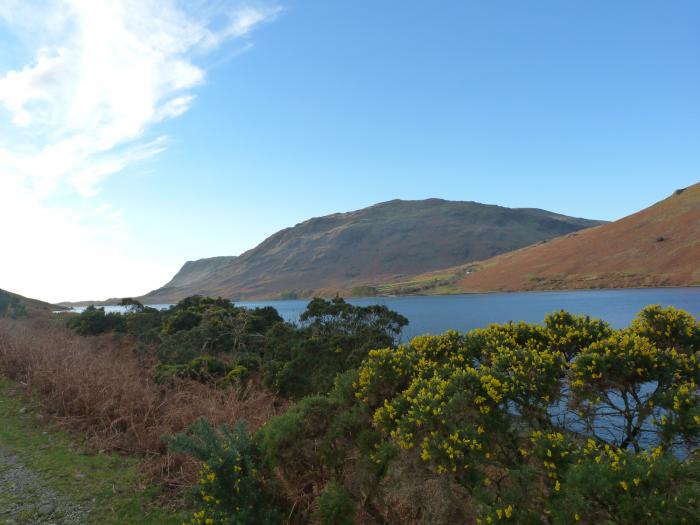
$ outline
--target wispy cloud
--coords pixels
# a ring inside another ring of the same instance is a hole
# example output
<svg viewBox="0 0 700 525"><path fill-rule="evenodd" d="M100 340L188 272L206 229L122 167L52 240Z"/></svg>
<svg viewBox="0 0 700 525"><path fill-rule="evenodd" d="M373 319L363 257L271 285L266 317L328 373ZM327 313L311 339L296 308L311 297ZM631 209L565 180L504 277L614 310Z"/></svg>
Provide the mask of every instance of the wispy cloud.
<svg viewBox="0 0 700 525"><path fill-rule="evenodd" d="M204 80L205 72L193 62L192 55L216 49L229 39L245 37L257 26L273 18L280 8L209 4L206 19L189 12L171 0L64 0L46 5L36 5L31 14L27 13L27 1L11 2L0 13L1 17L37 46L34 59L22 68L5 72L0 78L0 105L6 109L15 127L29 129L12 149L0 144L0 171L14 171L45 192L66 181L83 194L91 194L104 177L122 168L132 160L155 154L161 150L162 141L156 141L150 150L141 142L137 156L126 148L117 160L112 156L105 162L105 156L115 148L141 139L152 124L184 114L195 98L189 91ZM209 26L222 16L227 22L216 30ZM28 27L26 19L18 22L25 15L36 22Z"/></svg>
<svg viewBox="0 0 700 525"><path fill-rule="evenodd" d="M244 39L239 45L249 45L247 39L252 30L277 16L281 8L274 5L200 0L3 0L0 4L0 27L10 31L24 49L27 59L25 64L0 65L0 202L0 213L6 218L21 211L16 204L21 202L47 221L46 214L55 213L54 221L79 226L81 219L61 210L50 210L41 202L58 189L76 192L83 197L95 196L104 180L136 162L154 156L166 147L167 139L157 134L157 123L185 114L194 101L193 89L205 81L205 71L196 61L234 39ZM37 237L31 242L42 243L41 228L35 228L30 234ZM82 232L82 236L93 237L92 227L90 233Z"/></svg>

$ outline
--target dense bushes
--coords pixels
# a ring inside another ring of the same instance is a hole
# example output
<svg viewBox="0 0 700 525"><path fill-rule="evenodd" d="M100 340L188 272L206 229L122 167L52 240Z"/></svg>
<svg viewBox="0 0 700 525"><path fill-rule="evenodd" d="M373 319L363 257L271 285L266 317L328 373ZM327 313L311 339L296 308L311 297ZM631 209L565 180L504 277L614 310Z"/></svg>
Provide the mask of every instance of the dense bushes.
<svg viewBox="0 0 700 525"><path fill-rule="evenodd" d="M306 310L300 317L300 326L278 325L266 335L268 339L263 358L265 365L264 383L275 391L287 396L298 397L310 394L327 392L331 387L336 374L358 367L371 348L394 346L404 326L408 324L407 319L383 306L358 307L350 304L339 298L329 301L317 298L311 301Z"/></svg>
<svg viewBox="0 0 700 525"><path fill-rule="evenodd" d="M203 472L204 495L200 493L196 519L211 515L212 523L248 523L282 516L296 523L400 523L637 524L695 523L700 512L700 327L693 317L674 308L647 307L628 328L616 330L604 322L560 312L547 316L542 324L510 323L459 333L417 337L403 346L396 343L406 319L382 307L359 308L340 301L312 300L297 326L284 322L273 312L242 311L226 303L194 299L163 313L155 349L172 377L186 377L221 386L258 374L272 390L300 400L287 411L265 423L254 435L193 427L192 433L215 435L223 450L204 459L208 465L230 465L225 476ZM240 503L204 499L212 491L231 491L243 482L266 516L249 517ZM246 449L251 462L244 479L225 477L235 470L232 457Z"/></svg>
<svg viewBox="0 0 700 525"><path fill-rule="evenodd" d="M436 476L445 476L468 491L484 523L513 520L518 523L542 523L543 516L551 516L555 523L690 523L700 512L700 480L696 460L700 423L700 405L697 386L700 376L700 343L697 323L691 316L672 308L648 307L627 330L613 330L606 324L562 312L547 317L543 326L520 324L495 325L462 335L452 332L436 337L419 337L399 348L372 351L360 370L356 397L373 412L372 423L382 434L382 440L402 450L401 458L416 452Z"/></svg>
<svg viewBox="0 0 700 525"><path fill-rule="evenodd" d="M408 345L372 350L357 371L340 375L330 393L305 398L287 412L264 425L256 435L269 473L275 473L290 502L294 501L297 521L347 519L352 513L330 511L351 499L358 522L572 524L668 524L695 523L700 511L700 468L698 446L700 427L700 331L695 319L681 311L654 306L644 309L628 329L615 330L603 322L561 312L548 316L542 325L510 323L467 332L414 338Z"/></svg>
<svg viewBox="0 0 700 525"><path fill-rule="evenodd" d="M91 305L84 310L80 315L68 319L68 327L83 335L96 335L111 331L118 332L124 332L126 327L126 321L123 315L116 313L106 313L104 308L98 308Z"/></svg>
<svg viewBox="0 0 700 525"><path fill-rule="evenodd" d="M250 309L236 307L228 300L194 296L184 299L167 311L154 310L129 299L121 303L129 308L125 314L107 313L101 308L90 307L80 314L69 319L68 326L83 335L94 335L106 332L128 333L137 337L142 348L150 348L161 363L155 378L161 383L174 377L189 378L220 384L241 383L253 373L260 373L266 386L276 393L289 397L296 397L328 391L336 374L357 367L372 348L394 346L401 330L408 322L404 317L382 306L356 307L339 298L330 301L314 299L300 318L299 324L285 323L273 307Z"/></svg>

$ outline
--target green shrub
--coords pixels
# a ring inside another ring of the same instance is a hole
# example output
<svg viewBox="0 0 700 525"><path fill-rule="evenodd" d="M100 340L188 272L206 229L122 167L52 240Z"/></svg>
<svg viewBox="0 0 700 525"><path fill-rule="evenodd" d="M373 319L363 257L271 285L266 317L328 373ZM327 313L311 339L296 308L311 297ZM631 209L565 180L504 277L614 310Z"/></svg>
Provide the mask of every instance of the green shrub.
<svg viewBox="0 0 700 525"><path fill-rule="evenodd" d="M126 328L125 317L118 313L105 313L104 308L98 307L91 305L78 315L70 317L67 322L68 327L75 330L82 335L96 335L109 332L123 332Z"/></svg>
<svg viewBox="0 0 700 525"><path fill-rule="evenodd" d="M405 345L370 350L357 371L336 372L334 386L324 394L304 397L285 414L268 422L257 434L266 467L282 478L281 486L292 486L298 480L326 489L315 497L317 512L314 517L297 510L297 519L334 523L361 507L362 515L379 516L389 522L432 520L474 523L562 524L641 525L696 523L700 508L700 344L697 320L675 309L654 306L644 309L628 329L613 329L605 322L561 312L548 315L543 324L510 323L459 333L417 337ZM305 367L291 367L297 358L309 358L307 374L334 369L311 361L310 343L302 342L277 354L275 378L302 376ZM336 304L321 325L303 327L290 335L308 334L314 345L325 330L329 339L355 335L342 318L345 307ZM327 359L322 345L319 360ZM327 307L315 304L317 314Z"/></svg>
<svg viewBox="0 0 700 525"><path fill-rule="evenodd" d="M210 379L216 379L224 377L230 371L230 366L225 362L215 357L209 356L201 356L192 360L188 365L188 370L191 378L205 382Z"/></svg>
<svg viewBox="0 0 700 525"><path fill-rule="evenodd" d="M370 494L376 491L379 477L394 449L393 445L383 443L381 435L371 427L370 411L356 401L352 384L357 378L357 372L352 370L337 376L333 389L327 395L316 395L303 398L285 413L267 422L255 436L263 455L265 468L279 476L283 486L293 485L296 480L302 479L316 487L328 486L330 492L322 497L325 515L313 515L302 508L297 507L297 519L299 523L320 519L325 523L335 523L337 516L334 512L343 505L354 509L355 503L350 491L338 491L339 485L330 485L332 480L343 473L352 482L354 493ZM347 511L344 515L351 516L352 512Z"/></svg>
<svg viewBox="0 0 700 525"><path fill-rule="evenodd" d="M200 355L226 355L234 357L240 354L261 354L266 341L265 332L282 320L273 308L260 308L252 310L236 307L224 299L213 299L196 296L183 300L164 314L160 336L161 343L158 352L161 362L169 364L183 364Z"/></svg>
<svg viewBox="0 0 700 525"><path fill-rule="evenodd" d="M165 439L171 451L190 455L203 462L199 475L199 484L195 495L196 509L190 521L191 525L272 525L281 523L282 515L266 492L260 468L260 453L241 422L233 431L223 426L217 431L203 418L188 427L184 432Z"/></svg>
<svg viewBox="0 0 700 525"><path fill-rule="evenodd" d="M127 333L138 338L139 342L148 345L158 344L161 341L159 337L161 329L163 316L160 311L147 307L142 310L129 312L124 314L125 322L125 328Z"/></svg>
<svg viewBox="0 0 700 525"><path fill-rule="evenodd" d="M191 330L199 325L203 317L199 313L187 310L175 310L166 320L162 329L163 334L173 334L178 332Z"/></svg>
<svg viewBox="0 0 700 525"><path fill-rule="evenodd" d="M300 325L296 327L289 325L278 325L268 332L264 357L267 364L264 377L266 386L283 395L295 398L328 392L337 374L358 367L371 348L394 347L403 328L409 322L406 318L384 306L372 306L362 307L351 305L339 297L329 301L315 297L300 317Z"/></svg>
<svg viewBox="0 0 700 525"><path fill-rule="evenodd" d="M112 331L123 331L138 339L140 353L157 356L160 363L156 376L157 381L162 382L174 377L189 377L202 381L209 380L241 385L254 373L259 373L268 389L287 397L296 398L328 392L337 374L358 367L371 348L394 346L402 329L408 322L404 317L382 306L357 307L339 298L329 301L317 298L310 302L298 325L286 323L273 307L250 309L237 307L226 299L192 296L184 299L166 311L157 311L131 299L124 299L121 304L128 310L122 314L105 314L104 310L92 307L68 322L69 326L85 336ZM227 363L227 371L200 366L196 359L212 364L209 355Z"/></svg>
<svg viewBox="0 0 700 525"><path fill-rule="evenodd" d="M552 499L552 514L557 525L576 523L584 525L595 525L601 523L613 523L621 525L669 525L697 523L700 512L700 462L679 462L672 454L657 452L652 455L636 455L628 451L617 455L604 454L602 460L595 460L600 456L598 452L573 465L567 472L562 483L562 488Z"/></svg>
<svg viewBox="0 0 700 525"><path fill-rule="evenodd" d="M326 486L317 499L319 509L318 514L322 525L353 525L354 521L355 505L350 495L344 487L339 483L333 481Z"/></svg>
<svg viewBox="0 0 700 525"><path fill-rule="evenodd" d="M187 365L172 365L160 363L156 366L154 374L154 382L158 384L166 384L175 379L186 376L185 370Z"/></svg>
<svg viewBox="0 0 700 525"><path fill-rule="evenodd" d="M267 465L273 468L279 467L285 470L291 478L310 469L319 469L323 467L328 458L330 450L329 443L324 438L338 407L337 403L325 396L310 396L303 399L285 413L278 417L271 420L259 430L256 438L259 442Z"/></svg>
<svg viewBox="0 0 700 525"><path fill-rule="evenodd" d="M224 381L225 384L243 386L244 382L250 377L252 373L257 372L261 366L261 361L258 356L251 354L240 354L233 359L230 365Z"/></svg>
<svg viewBox="0 0 700 525"><path fill-rule="evenodd" d="M250 333L264 334L274 326L284 321L275 308L267 306L269 307L262 307L249 310L250 314L249 325L246 330Z"/></svg>
<svg viewBox="0 0 700 525"><path fill-rule="evenodd" d="M231 365L221 359L211 356L198 356L185 364L177 365L159 364L156 368L155 382L160 383L164 383L174 378L191 379L205 383L210 382L217 382L227 377L231 370Z"/></svg>

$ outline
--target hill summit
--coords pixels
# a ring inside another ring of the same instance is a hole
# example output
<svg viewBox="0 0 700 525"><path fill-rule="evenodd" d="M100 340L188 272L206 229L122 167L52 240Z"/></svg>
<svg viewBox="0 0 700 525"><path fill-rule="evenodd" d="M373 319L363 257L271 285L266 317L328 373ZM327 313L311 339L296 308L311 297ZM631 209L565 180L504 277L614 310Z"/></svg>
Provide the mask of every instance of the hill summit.
<svg viewBox="0 0 700 525"><path fill-rule="evenodd" d="M700 285L700 182L687 188L677 190L669 197L645 209L616 221L578 232L573 232L550 241L535 244L485 260L425 273L395 281L386 281L377 288L383 294L422 294L579 289L680 286Z"/></svg>
<svg viewBox="0 0 700 525"><path fill-rule="evenodd" d="M148 303L173 302L193 293L237 299L307 297L313 294L331 294L337 291L346 291L369 282L383 282L472 261L482 260L535 243L601 224L602 222L570 217L538 209L514 209L480 203L429 199L416 201L394 200L359 210L314 218L275 233L256 247L238 256L217 257L187 262L169 283L141 298Z"/></svg>

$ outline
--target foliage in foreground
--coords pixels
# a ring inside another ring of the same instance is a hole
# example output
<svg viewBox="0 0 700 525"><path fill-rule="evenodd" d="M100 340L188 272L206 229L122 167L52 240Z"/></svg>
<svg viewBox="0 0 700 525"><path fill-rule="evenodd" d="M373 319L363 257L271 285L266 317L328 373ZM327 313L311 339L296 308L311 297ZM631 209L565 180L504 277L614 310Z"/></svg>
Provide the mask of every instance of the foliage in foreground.
<svg viewBox="0 0 700 525"><path fill-rule="evenodd" d="M208 452L188 451L206 462L194 523L248 523L287 516L297 523L316 521L326 524L387 523L654 524L694 523L700 512L700 473L698 450L700 435L700 331L696 320L679 309L646 307L629 327L617 331L604 322L560 312L547 316L543 324L510 323L467 332L418 337L403 346L395 343L404 320L387 310L358 309L341 301L312 301L298 327L280 321L271 310L256 319L256 311L242 312L224 301L193 298L158 316L148 335L162 362L162 368L219 385L232 384L249 374L259 374L270 388L300 401L249 437L242 429L217 431L201 426L190 430L189 439L209 441ZM232 497L238 482L267 514L253 517ZM144 332L135 332L145 342Z"/></svg>
<svg viewBox="0 0 700 525"><path fill-rule="evenodd" d="M327 394L305 398L285 414L270 421L256 433L269 475L276 473L280 486L293 487L306 483L302 491L288 490L288 499L295 502L298 522L306 521L333 502L351 498L358 521L369 522L568 524L695 524L700 511L700 468L698 442L700 435L700 332L696 320L680 310L651 306L642 311L630 327L618 331L603 322L560 312L548 316L542 325L511 323L460 333L418 337L406 345L371 351L358 370L338 377L335 388ZM318 487L310 497L308 487ZM346 512L328 516L352 516Z"/></svg>
<svg viewBox="0 0 700 525"><path fill-rule="evenodd" d="M275 524L281 522L281 515L271 502L271 499L264 490L260 472L260 455L258 449L245 429L245 425L241 423L232 431L224 426L217 430L204 420L200 419L189 427L187 431L166 439L172 451L191 455L202 462L202 467L199 473L199 485L196 490L195 496L198 509L193 515L190 521L191 525L206 524L234 525L243 524Z"/></svg>
<svg viewBox="0 0 700 525"><path fill-rule="evenodd" d="M203 415L215 425L225 424L234 425L241 420L246 420L250 429L254 429L282 410L286 403L256 383L247 386L244 394L234 389L222 389L191 380L178 380L165 385L157 385L152 379L153 359L134 352L133 340L118 335L95 338L79 336L57 326L53 320L31 318L24 323L0 318L0 375L21 383L23 389L39 397L46 413L58 417L64 426L84 436L91 449L117 452L142 458L141 467L155 480L169 488L191 484L197 478L195 460L169 454L160 437L179 432Z"/></svg>

